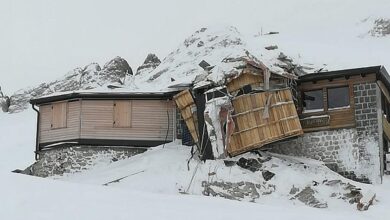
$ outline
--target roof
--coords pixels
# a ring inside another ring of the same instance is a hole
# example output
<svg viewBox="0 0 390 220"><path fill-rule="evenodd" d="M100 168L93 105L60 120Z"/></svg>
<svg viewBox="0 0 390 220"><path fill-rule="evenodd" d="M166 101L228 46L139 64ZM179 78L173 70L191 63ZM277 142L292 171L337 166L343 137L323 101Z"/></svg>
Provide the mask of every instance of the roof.
<svg viewBox="0 0 390 220"><path fill-rule="evenodd" d="M377 75L377 79L382 81L386 86L388 88L390 88L390 76L384 66L371 66L367 67L340 70L325 72L321 72L308 74L301 76L298 78L299 82L304 82L320 80L326 79L337 78L341 77L357 75L366 74L373 74L373 73Z"/></svg>
<svg viewBox="0 0 390 220"><path fill-rule="evenodd" d="M113 99L119 99L152 100L159 100L172 99L173 95L177 93L177 91L163 92L123 92L125 91L117 92L113 91L113 92L108 91L106 92L99 92L91 91L85 90L87 91L76 91L60 93L33 99L30 100L30 104L39 105L47 103L65 100L76 99L102 99L106 100Z"/></svg>

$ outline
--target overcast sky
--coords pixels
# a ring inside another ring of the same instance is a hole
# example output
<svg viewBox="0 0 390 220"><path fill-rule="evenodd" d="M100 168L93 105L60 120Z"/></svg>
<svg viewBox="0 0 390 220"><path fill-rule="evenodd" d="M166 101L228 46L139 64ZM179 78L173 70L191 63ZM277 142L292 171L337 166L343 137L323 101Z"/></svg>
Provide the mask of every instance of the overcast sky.
<svg viewBox="0 0 390 220"><path fill-rule="evenodd" d="M305 0L300 1L264 0L196 0L127 1L115 0L104 1L96 0L0 0L0 84L6 93L11 93L22 88L58 78L73 68L86 65L92 62L97 62L102 66L109 60L116 56L120 56L126 59L134 70L142 63L148 52L156 53L161 59L182 42L184 38L203 26L224 24L237 26L241 31L254 31L264 27L270 30L287 30L291 32L312 29L326 29L326 24L307 26L300 25L303 19L310 19L314 22L327 20L348 19L348 16L342 17L330 16L330 11L346 10L339 5L348 5L351 10L349 14L357 15L362 14L368 15L387 2L383 0L370 1L364 9L360 11L353 7L360 1L354 0L335 1ZM303 13L308 16L294 16Z"/></svg>

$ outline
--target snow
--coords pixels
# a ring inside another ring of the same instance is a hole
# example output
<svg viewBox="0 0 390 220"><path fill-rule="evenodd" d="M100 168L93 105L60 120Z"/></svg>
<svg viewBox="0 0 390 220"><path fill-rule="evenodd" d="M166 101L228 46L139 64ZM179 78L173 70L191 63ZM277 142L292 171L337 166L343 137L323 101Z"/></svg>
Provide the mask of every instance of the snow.
<svg viewBox="0 0 390 220"><path fill-rule="evenodd" d="M104 162L85 172L50 178L39 178L10 172L17 168L25 168L34 161L35 114L31 109L18 114L0 114L0 140L2 152L0 156L0 192L1 198L0 219L55 219L59 220L78 219L181 219L230 219L247 218L298 219L379 219L385 219L389 216L390 194L388 187L390 180L389 176L385 176L383 185L376 186L353 183L369 193L375 192L378 200L365 212L358 212L355 206L341 200L328 198L332 189L321 184L317 189L319 199L328 201L329 208L325 209L310 208L298 201L289 201L289 194L291 185L301 188L315 181L319 182L325 178L329 179L341 177L324 167L320 161L272 154L273 159L265 164L266 168L277 174L268 183L276 185L276 191L268 196L262 196L253 203L227 200L222 198L206 197L201 195L201 182L208 178L212 180L239 181L262 181L262 176L237 166L226 167L221 160L202 162L191 160L188 172L187 165L190 148L177 143L173 143L158 147L128 159L108 164ZM103 186L103 184L124 176L133 174L119 182ZM248 153L247 158L257 157ZM216 175L208 176L214 171ZM306 170L301 163L307 166ZM184 191L190 194L181 194ZM276 163L278 167L271 165Z"/></svg>

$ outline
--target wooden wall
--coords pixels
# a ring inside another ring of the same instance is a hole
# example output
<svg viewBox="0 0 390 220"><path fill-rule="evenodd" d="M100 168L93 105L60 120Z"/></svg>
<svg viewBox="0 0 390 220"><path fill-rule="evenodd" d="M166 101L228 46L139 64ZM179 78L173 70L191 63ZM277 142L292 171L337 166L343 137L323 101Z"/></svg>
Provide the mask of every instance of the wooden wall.
<svg viewBox="0 0 390 220"><path fill-rule="evenodd" d="M128 140L155 140L164 141L165 139L168 127L168 120L167 109L169 114L169 129L167 141L173 140L173 115L174 107L172 101L150 100L132 100L131 121L131 127L117 127L113 125L113 109L114 101L106 100L82 100L82 113L81 136L82 139L105 139Z"/></svg>
<svg viewBox="0 0 390 220"><path fill-rule="evenodd" d="M40 106L40 127L39 140L40 144L79 139L133 140L164 141L167 135L168 123L167 109L169 116L169 128L167 140L173 141L174 119L174 114L175 108L172 101L152 100L131 100L131 123L129 127L119 127L114 125L114 101L106 100L83 100L68 102L67 113L67 120L66 127L53 129L51 126L52 116L52 104Z"/></svg>
<svg viewBox="0 0 390 220"><path fill-rule="evenodd" d="M302 126L305 132L323 130L341 128L350 128L356 126L355 113L354 86L353 88L353 84L359 84L369 82L375 82L376 78L375 74L367 74L363 76L358 75L347 77L349 78L341 77L337 78L329 80L329 79L308 82L304 82L299 85L299 90L301 92L314 90L321 89L323 90L324 107L323 111L311 112L303 112L302 107L302 96L299 101L300 105L298 112L300 115ZM328 109L327 96L327 88L341 87L342 86L349 86L349 108L335 109ZM316 121L320 122L318 116L325 116L329 116L327 120L329 120L326 124L322 123L317 123Z"/></svg>
<svg viewBox="0 0 390 220"><path fill-rule="evenodd" d="M51 142L68 140L72 139L76 139L79 137L80 125L79 127L80 109L80 105L79 101L74 101L72 102L68 102L66 110L66 126L62 128L52 128L52 113L53 109L51 104L47 105L40 106L39 109L40 113L39 140L40 143L47 143Z"/></svg>

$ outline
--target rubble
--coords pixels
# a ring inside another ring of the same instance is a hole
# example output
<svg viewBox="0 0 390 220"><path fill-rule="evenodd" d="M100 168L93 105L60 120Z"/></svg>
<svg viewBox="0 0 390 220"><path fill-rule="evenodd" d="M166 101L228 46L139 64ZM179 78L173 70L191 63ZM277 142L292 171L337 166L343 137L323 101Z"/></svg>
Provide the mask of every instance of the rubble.
<svg viewBox="0 0 390 220"><path fill-rule="evenodd" d="M327 208L328 206L326 202L322 202L315 197L316 191L314 191L311 187L307 186L307 187L303 189L303 190L293 197L292 196L291 200L297 199L306 205L316 208Z"/></svg>

